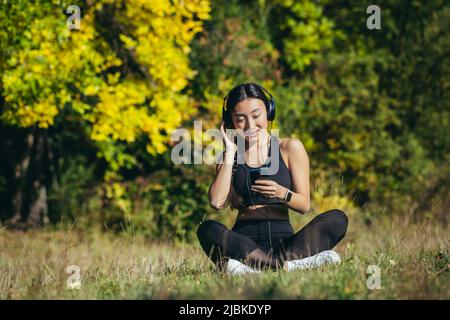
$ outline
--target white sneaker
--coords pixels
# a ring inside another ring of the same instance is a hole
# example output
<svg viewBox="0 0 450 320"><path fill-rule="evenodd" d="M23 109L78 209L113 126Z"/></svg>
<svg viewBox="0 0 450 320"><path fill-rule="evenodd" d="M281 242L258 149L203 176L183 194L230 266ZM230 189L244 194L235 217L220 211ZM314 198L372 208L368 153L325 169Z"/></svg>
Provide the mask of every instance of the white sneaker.
<svg viewBox="0 0 450 320"><path fill-rule="evenodd" d="M327 250L306 258L295 260L290 261L286 261L284 265L284 270L286 271L309 269L318 267L324 264L340 264L341 261L338 253L332 250Z"/></svg>
<svg viewBox="0 0 450 320"><path fill-rule="evenodd" d="M250 273L257 273L261 272L259 270L255 270L237 260L233 259L228 259L228 260L226 268L226 273L233 275L236 275Z"/></svg>

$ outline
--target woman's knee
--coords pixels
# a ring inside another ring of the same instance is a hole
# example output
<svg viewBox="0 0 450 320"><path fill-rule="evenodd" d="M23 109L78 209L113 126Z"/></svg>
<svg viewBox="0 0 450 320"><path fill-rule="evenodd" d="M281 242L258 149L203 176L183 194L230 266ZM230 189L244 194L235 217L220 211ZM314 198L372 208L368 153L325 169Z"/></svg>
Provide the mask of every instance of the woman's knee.
<svg viewBox="0 0 450 320"><path fill-rule="evenodd" d="M197 236L199 239L203 239L208 238L212 235L217 235L218 231L224 227L224 225L216 221L212 220L206 220L201 223L197 230Z"/></svg>
<svg viewBox="0 0 450 320"><path fill-rule="evenodd" d="M344 211L337 209L332 209L321 214L316 217L317 220L325 231L333 234L334 238L342 239L345 235L347 230L348 224L348 218Z"/></svg>
<svg viewBox="0 0 450 320"><path fill-rule="evenodd" d="M339 209L334 209L330 211L330 212L332 219L332 229L336 236L341 239L345 236L348 226L348 218L344 211L343 211Z"/></svg>

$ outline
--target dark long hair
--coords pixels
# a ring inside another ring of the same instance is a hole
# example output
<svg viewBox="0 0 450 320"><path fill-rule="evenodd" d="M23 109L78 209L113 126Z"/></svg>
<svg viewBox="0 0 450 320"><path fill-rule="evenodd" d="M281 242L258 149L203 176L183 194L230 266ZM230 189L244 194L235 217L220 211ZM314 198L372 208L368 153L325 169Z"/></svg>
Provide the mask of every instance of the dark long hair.
<svg viewBox="0 0 450 320"><path fill-rule="evenodd" d="M256 84L252 83L243 83L245 84L240 84L232 89L228 94L226 99L225 108L230 116L233 110L238 103L247 98L254 98L262 100L268 112L269 108L269 101L267 97L264 93L262 89ZM242 197L235 193L231 193L229 200L230 200L231 208L235 209L239 209L244 207L243 201ZM237 144L237 136L234 136L234 143ZM272 124L270 120L269 125L269 132L270 132Z"/></svg>
<svg viewBox="0 0 450 320"><path fill-rule="evenodd" d="M238 103L247 98L254 98L262 100L266 107L267 111L269 106L269 101L265 94L259 86L253 83L245 83L237 86L232 89L227 96L225 108L226 108L230 115L234 108Z"/></svg>

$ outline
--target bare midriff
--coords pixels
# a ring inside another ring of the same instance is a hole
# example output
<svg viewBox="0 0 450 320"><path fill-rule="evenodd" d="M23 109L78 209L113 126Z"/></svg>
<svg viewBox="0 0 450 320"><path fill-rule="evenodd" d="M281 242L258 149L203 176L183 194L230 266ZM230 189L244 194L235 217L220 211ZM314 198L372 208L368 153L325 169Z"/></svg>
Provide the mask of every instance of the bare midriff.
<svg viewBox="0 0 450 320"><path fill-rule="evenodd" d="M284 206L280 205L255 205L239 209L236 221L243 220L259 220L268 219L285 220L289 221L289 217L288 208Z"/></svg>

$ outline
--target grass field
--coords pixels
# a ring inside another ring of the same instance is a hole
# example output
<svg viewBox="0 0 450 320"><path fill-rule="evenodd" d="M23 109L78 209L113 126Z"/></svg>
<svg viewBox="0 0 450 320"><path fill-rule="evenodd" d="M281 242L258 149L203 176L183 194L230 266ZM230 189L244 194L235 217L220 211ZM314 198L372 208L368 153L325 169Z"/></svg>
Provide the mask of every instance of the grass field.
<svg viewBox="0 0 450 320"><path fill-rule="evenodd" d="M150 243L138 236L123 235L95 232L80 232L76 226L63 231L46 231L16 232L0 229L0 299L7 299L450 299L450 276L449 231L447 227L434 224L430 221L414 225L404 219L386 218L374 220L370 226L355 218L351 218L347 236L335 249L341 254L342 262L339 266L327 266L314 270L289 272L282 271L274 272L270 271L254 275L232 276L216 272L196 243L191 244L183 243L174 244ZM368 265L377 265L380 269L380 289L368 289L366 282L370 274L366 273ZM68 287L75 277L66 272L69 265L79 265L81 287L73 290ZM309 216L296 223L300 225L313 217Z"/></svg>

